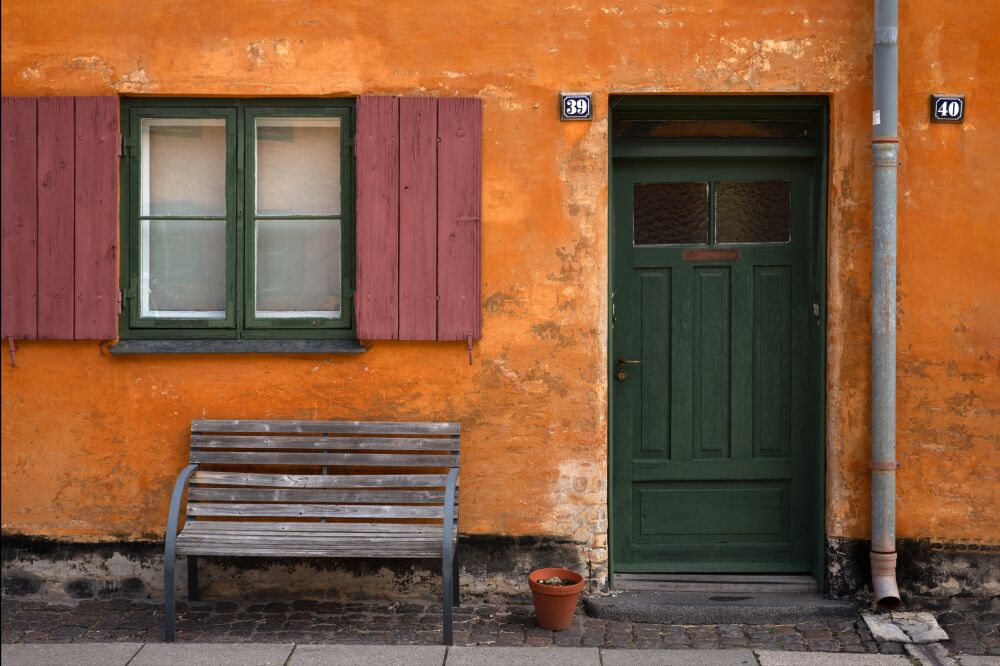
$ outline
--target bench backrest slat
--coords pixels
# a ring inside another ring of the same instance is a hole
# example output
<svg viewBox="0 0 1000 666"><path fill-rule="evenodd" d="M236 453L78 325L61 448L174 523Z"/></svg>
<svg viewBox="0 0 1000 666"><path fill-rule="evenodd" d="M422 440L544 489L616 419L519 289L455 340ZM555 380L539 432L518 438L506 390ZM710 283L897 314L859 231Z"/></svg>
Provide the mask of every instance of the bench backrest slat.
<svg viewBox="0 0 1000 666"><path fill-rule="evenodd" d="M189 500L200 501L266 502L329 503L386 504L443 504L446 492L442 489L434 490L382 490L368 489L358 490L283 488L258 488L228 487L222 488L190 487L188 494Z"/></svg>
<svg viewBox="0 0 1000 666"><path fill-rule="evenodd" d="M190 483L196 485L280 487L297 488L376 488L445 487L447 475L436 473L432 474L338 475L272 474L210 471L198 470L193 476Z"/></svg>
<svg viewBox="0 0 1000 666"><path fill-rule="evenodd" d="M272 525L276 519L289 518L315 524L319 522L368 520L383 523L443 522L448 469L459 467L460 426L452 423L408 423L320 421L239 421L197 420L192 422L190 462L200 465L190 481L186 514L193 520L215 520L235 518L245 522ZM453 514L457 522L457 492ZM385 470L384 474L372 473L377 467Z"/></svg>
<svg viewBox="0 0 1000 666"><path fill-rule="evenodd" d="M459 440L455 438L374 437L368 436L346 437L286 436L209 435L196 434L191 437L191 447L201 449L266 449L271 450L294 449L317 449L330 451L343 450L393 450L431 452L459 452Z"/></svg>
<svg viewBox="0 0 1000 666"><path fill-rule="evenodd" d="M264 452L230 451L207 451L194 449L190 455L190 462L195 463L234 465L300 465L323 466L379 466L430 467L434 468L458 466L458 456L442 455L403 455L395 453L377 454L339 453Z"/></svg>
<svg viewBox="0 0 1000 666"><path fill-rule="evenodd" d="M364 434L397 435L445 435L458 436L460 432L460 424L454 423L374 422L339 421L303 421L281 420L255 421L243 420L193 420L192 425L192 433L263 433Z"/></svg>
<svg viewBox="0 0 1000 666"><path fill-rule="evenodd" d="M384 519L394 518L417 519L443 519L443 506L359 505L299 504L284 504L262 503L258 504L197 502L188 504L188 516L247 517L292 517L315 518L361 518Z"/></svg>

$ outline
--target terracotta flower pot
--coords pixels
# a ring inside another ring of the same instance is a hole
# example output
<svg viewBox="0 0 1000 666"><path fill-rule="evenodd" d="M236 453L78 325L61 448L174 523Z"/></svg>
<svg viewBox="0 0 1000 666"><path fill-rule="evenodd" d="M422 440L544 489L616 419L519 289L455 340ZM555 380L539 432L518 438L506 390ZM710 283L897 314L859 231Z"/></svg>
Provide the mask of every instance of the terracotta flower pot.
<svg viewBox="0 0 1000 666"><path fill-rule="evenodd" d="M531 589L538 627L551 630L565 630L571 625L579 597L584 587L584 578L580 574L564 568L542 568L529 573L529 584ZM564 586L548 585L537 582L554 576L574 581L573 585Z"/></svg>

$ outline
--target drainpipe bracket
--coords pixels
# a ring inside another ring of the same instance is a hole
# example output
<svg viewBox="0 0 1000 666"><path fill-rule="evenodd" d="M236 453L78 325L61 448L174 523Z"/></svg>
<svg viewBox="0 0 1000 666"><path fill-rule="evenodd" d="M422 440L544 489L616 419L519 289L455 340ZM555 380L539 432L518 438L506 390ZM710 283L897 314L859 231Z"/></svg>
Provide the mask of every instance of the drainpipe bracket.
<svg viewBox="0 0 1000 666"><path fill-rule="evenodd" d="M870 469L877 471L895 471L901 464L897 461L888 461L882 462L870 461Z"/></svg>

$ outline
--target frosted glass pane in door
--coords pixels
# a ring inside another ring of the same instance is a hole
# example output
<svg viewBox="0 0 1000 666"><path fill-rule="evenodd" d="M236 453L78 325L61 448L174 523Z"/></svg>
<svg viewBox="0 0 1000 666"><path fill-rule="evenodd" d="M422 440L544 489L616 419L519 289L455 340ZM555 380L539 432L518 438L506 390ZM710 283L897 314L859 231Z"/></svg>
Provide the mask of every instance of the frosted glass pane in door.
<svg viewBox="0 0 1000 666"><path fill-rule="evenodd" d="M226 318L226 220L142 220L140 224L140 316L147 318L197 319Z"/></svg>
<svg viewBox="0 0 1000 666"><path fill-rule="evenodd" d="M263 318L338 318L341 312L341 226L339 220L258 220L256 227L256 316Z"/></svg>
<svg viewBox="0 0 1000 666"><path fill-rule="evenodd" d="M716 183L716 234L718 243L745 243L788 242L790 238L791 210L791 183L787 181L734 181Z"/></svg>
<svg viewBox="0 0 1000 666"><path fill-rule="evenodd" d="M708 242L709 221L708 182L665 182L661 183L635 183L634 188L633 213L635 245L683 244L703 244Z"/></svg>
<svg viewBox="0 0 1000 666"><path fill-rule="evenodd" d="M340 185L340 118L256 118L256 214L269 216L292 215L339 215L341 198Z"/></svg>
<svg viewBox="0 0 1000 666"><path fill-rule="evenodd" d="M141 194L140 211L142 216L226 216L226 119L196 118L173 119L163 118L144 118L141 123Z"/></svg>

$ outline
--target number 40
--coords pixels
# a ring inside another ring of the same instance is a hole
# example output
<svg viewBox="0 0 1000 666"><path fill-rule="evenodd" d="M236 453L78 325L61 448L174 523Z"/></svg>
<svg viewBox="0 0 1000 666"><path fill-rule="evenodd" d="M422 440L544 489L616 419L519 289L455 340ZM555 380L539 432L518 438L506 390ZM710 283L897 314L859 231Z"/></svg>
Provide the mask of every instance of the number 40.
<svg viewBox="0 0 1000 666"><path fill-rule="evenodd" d="M958 101L954 100L943 99L938 102L937 112L939 117L954 118L958 118L961 114L961 106Z"/></svg>

